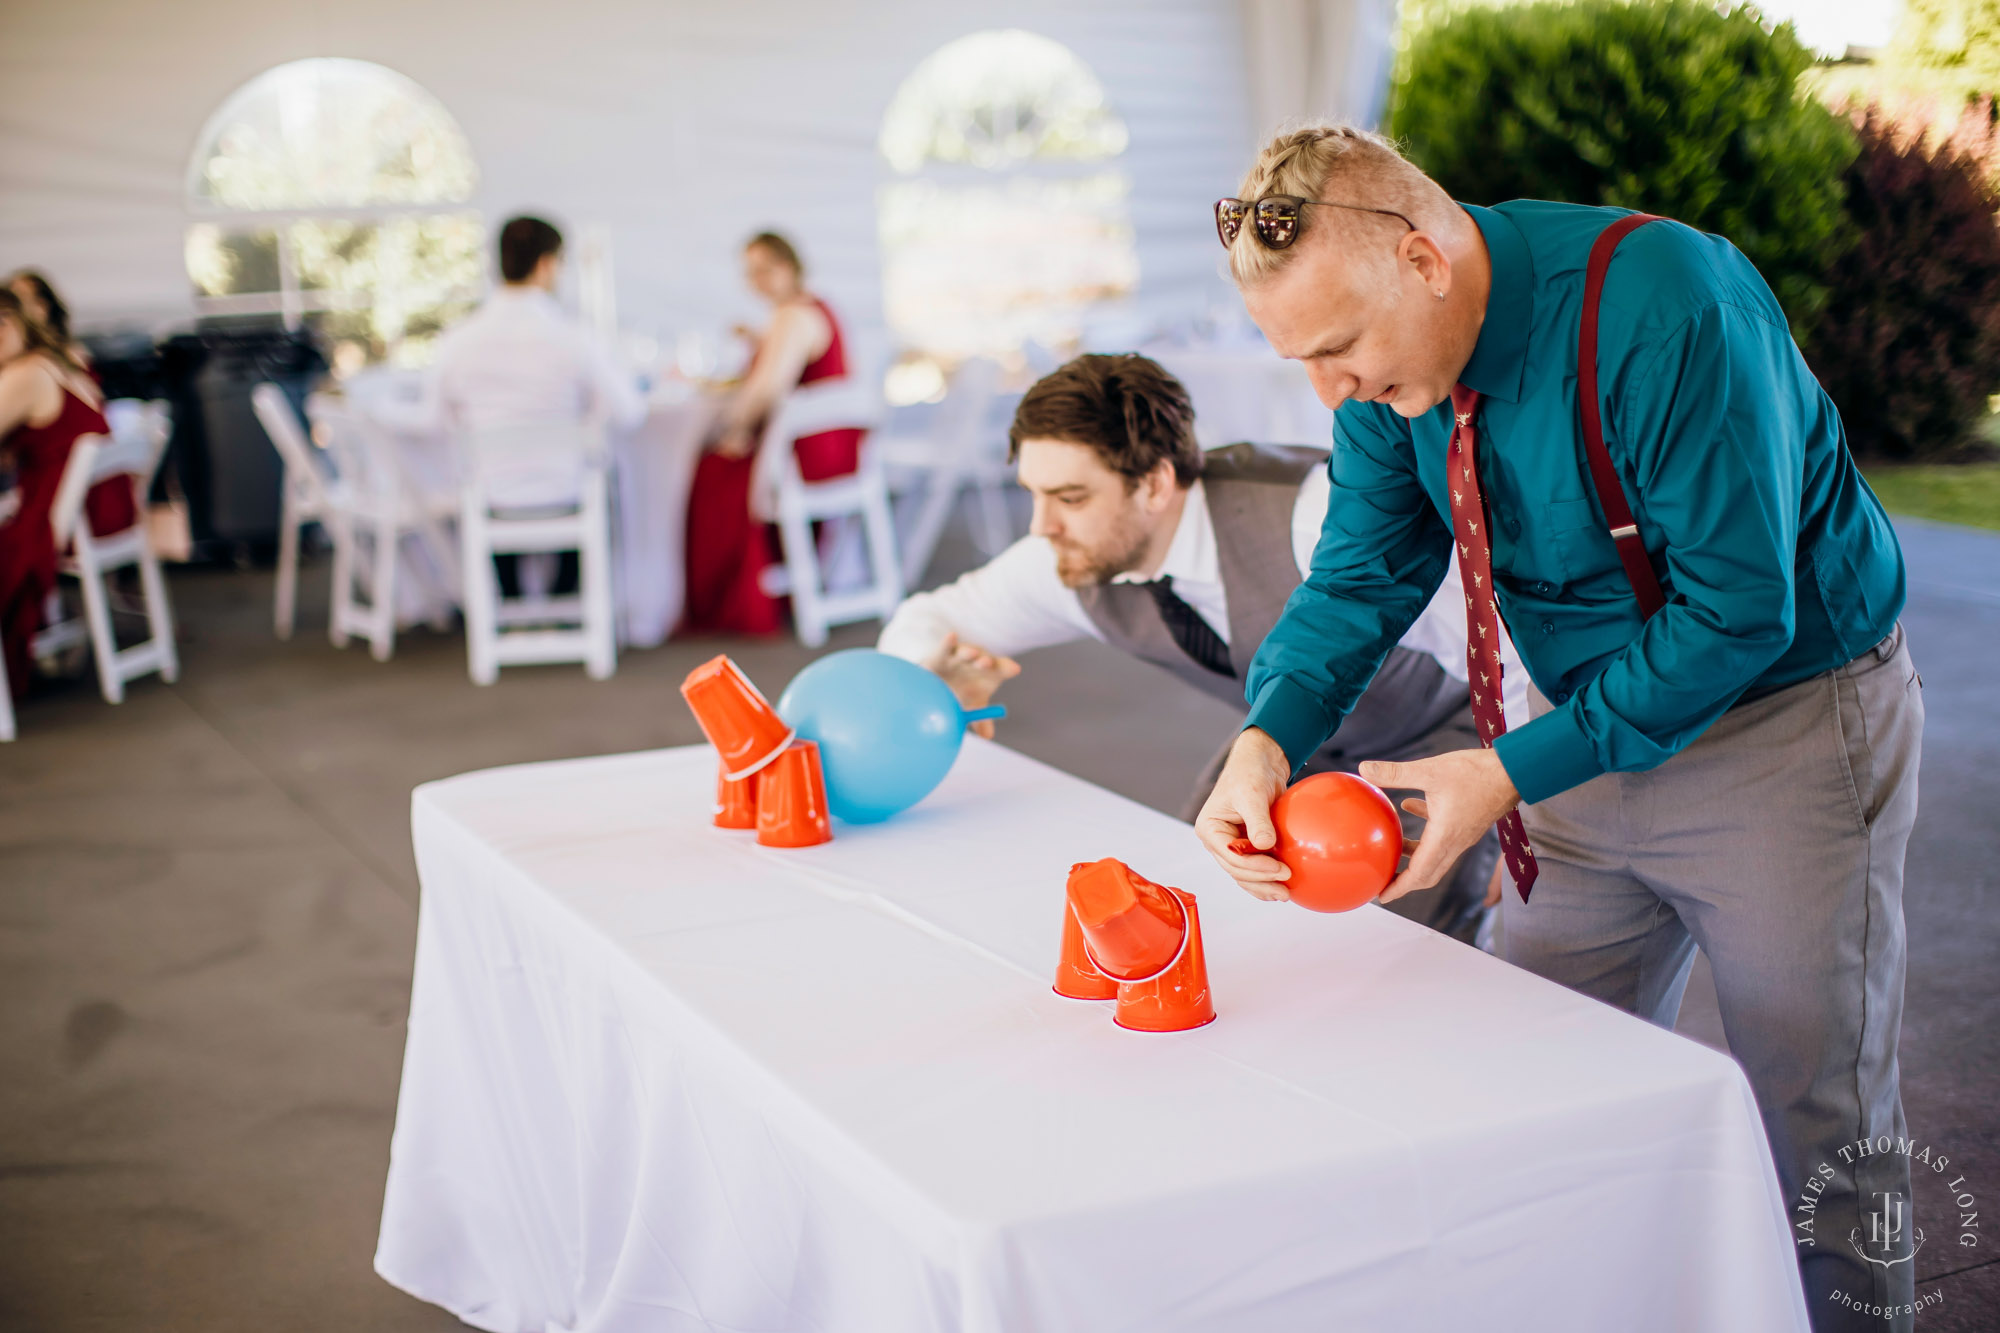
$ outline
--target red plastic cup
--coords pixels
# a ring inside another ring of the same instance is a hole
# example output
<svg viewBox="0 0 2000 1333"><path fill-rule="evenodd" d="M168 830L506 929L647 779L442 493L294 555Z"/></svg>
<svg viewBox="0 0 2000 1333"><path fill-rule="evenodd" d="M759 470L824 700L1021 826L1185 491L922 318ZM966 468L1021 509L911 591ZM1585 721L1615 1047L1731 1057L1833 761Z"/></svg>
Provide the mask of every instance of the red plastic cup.
<svg viewBox="0 0 2000 1333"><path fill-rule="evenodd" d="M1169 889L1183 908L1186 916L1186 947L1167 970L1153 979L1120 985L1114 1019L1119 1026L1136 1031L1159 1032L1183 1031L1204 1026L1216 1018L1208 983L1195 895L1176 889Z"/></svg>
<svg viewBox="0 0 2000 1333"><path fill-rule="evenodd" d="M726 771L719 767L716 799L713 822L717 827L748 830L757 828L757 787L760 775L756 772L742 779L731 779Z"/></svg>
<svg viewBox="0 0 2000 1333"><path fill-rule="evenodd" d="M1057 972L1053 988L1058 995L1079 1000L1097 1000L1116 999L1119 990L1118 983L1107 977L1091 962L1082 933L1074 912L1066 900L1064 905L1061 947Z"/></svg>
<svg viewBox="0 0 2000 1333"><path fill-rule="evenodd" d="M1171 891L1136 874L1115 857L1073 866L1067 885L1069 903L1084 937L1087 956L1099 972L1117 982L1145 981L1161 974L1177 960L1187 940L1187 915L1181 902Z"/></svg>
<svg viewBox="0 0 2000 1333"><path fill-rule="evenodd" d="M785 747L757 776L757 840L760 845L793 848L821 844L832 839L823 775L816 742L796 741Z"/></svg>
<svg viewBox="0 0 2000 1333"><path fill-rule="evenodd" d="M719 655L689 673L680 689L703 731L720 756L723 772L731 779L744 779L772 761L795 737L795 731L788 727L757 688L726 655Z"/></svg>

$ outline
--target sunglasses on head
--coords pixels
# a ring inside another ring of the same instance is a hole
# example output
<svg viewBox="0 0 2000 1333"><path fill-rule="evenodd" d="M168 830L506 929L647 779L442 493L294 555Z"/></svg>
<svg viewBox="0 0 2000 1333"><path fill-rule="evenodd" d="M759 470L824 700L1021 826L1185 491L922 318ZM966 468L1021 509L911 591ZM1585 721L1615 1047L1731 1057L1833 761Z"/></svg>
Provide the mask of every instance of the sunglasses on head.
<svg viewBox="0 0 2000 1333"><path fill-rule="evenodd" d="M1252 222L1255 234L1267 249L1282 250L1292 245L1300 234L1303 210L1310 206L1334 207L1395 217L1414 232L1414 225L1407 217L1394 211L1276 194L1253 202L1232 198L1220 199L1214 206L1217 232L1225 248L1232 246L1247 219Z"/></svg>

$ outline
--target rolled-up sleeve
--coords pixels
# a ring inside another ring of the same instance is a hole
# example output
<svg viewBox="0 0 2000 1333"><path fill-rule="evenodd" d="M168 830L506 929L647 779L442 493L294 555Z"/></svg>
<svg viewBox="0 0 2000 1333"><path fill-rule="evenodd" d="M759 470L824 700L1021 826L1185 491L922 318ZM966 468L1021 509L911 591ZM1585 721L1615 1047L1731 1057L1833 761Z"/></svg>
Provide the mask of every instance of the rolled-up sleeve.
<svg viewBox="0 0 2000 1333"><path fill-rule="evenodd" d="M1787 650L1794 630L1794 579L1805 433L1814 405L1802 401L1813 381L1785 363L1799 356L1787 330L1758 312L1718 302L1697 312L1659 343L1634 354L1633 372L1613 408L1610 429L1630 461L1642 536L1650 550L1665 553L1669 603L1587 684L1551 712L1497 739L1494 747L1525 802L1537 802L1605 772L1645 770L1660 764L1698 736Z"/></svg>
<svg viewBox="0 0 2000 1333"><path fill-rule="evenodd" d="M1247 726L1262 729L1280 744L1295 770L1338 728L1393 646L1402 638L1437 588L1449 557L1450 537L1414 470L1408 426L1383 409L1363 404L1348 404L1336 416L1335 447L1328 462L1332 492L1310 569L1256 655L1246 678Z"/></svg>

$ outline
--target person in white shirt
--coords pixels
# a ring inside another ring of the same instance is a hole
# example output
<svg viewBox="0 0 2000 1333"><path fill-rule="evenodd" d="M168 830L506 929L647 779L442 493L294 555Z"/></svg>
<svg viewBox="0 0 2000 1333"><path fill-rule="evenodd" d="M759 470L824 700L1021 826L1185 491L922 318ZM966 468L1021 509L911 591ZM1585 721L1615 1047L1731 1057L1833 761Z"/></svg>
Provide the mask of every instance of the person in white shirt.
<svg viewBox="0 0 2000 1333"><path fill-rule="evenodd" d="M633 378L621 372L603 342L565 312L554 295L561 269L564 245L558 229L542 219L521 215L502 225L498 241L501 284L475 312L441 336L422 414L435 425L454 432L535 422L571 423L594 418L614 429L631 429L643 419L647 406ZM495 502L511 507L538 508L574 503L578 490L574 461L556 458L547 461L511 465L488 483ZM540 565L523 561L523 582L547 586L550 576ZM573 568L574 554L564 553L564 570ZM512 582L503 566L503 582Z"/></svg>
<svg viewBox="0 0 2000 1333"><path fill-rule="evenodd" d="M1251 658L1309 567L1328 504L1326 451L1241 444L1203 453L1195 443L1192 407L1181 384L1145 356L1081 356L1036 384L1023 398L1010 432L1010 454L1035 502L1030 535L952 584L908 597L884 628L877 647L937 671L967 707L982 706L1021 669L1016 654L1089 636L1153 662L1194 686L1243 709L1243 679ZM1469 705L1464 599L1454 565L1427 610L1381 664L1357 707L1304 771L1353 771L1363 757L1420 757L1478 745ZM1437 888L1387 904L1388 908L1470 942L1497 891L1497 841L1491 837L1471 850ZM1198 784L1183 815L1199 810L1228 751L1226 742Z"/></svg>

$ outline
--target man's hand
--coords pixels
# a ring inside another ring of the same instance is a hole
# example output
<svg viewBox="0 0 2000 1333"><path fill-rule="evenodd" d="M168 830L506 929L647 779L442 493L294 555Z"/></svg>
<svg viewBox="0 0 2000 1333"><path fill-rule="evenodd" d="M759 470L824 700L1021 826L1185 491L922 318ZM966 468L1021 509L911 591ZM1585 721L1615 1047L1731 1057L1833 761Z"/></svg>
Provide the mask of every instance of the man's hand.
<svg viewBox="0 0 2000 1333"><path fill-rule="evenodd" d="M1456 859L1483 836L1486 829L1519 804L1519 794L1496 754L1489 749L1466 749L1406 763L1370 761L1361 764L1361 777L1381 787L1423 790L1426 799L1405 799L1403 809L1427 820L1425 829L1406 867L1379 897L1383 903L1439 883Z"/></svg>
<svg viewBox="0 0 2000 1333"><path fill-rule="evenodd" d="M1482 904L1489 909L1499 905L1503 895L1506 873L1505 857L1496 858Z"/></svg>
<svg viewBox="0 0 2000 1333"><path fill-rule="evenodd" d="M994 654L977 645L961 642L956 632L950 632L921 664L947 682L963 708L970 710L987 706L1001 684L1021 674L1020 664L1013 659ZM993 720L971 723L971 731L991 740L995 733Z"/></svg>
<svg viewBox="0 0 2000 1333"><path fill-rule="evenodd" d="M1270 817L1271 806L1287 785L1291 766L1281 747L1265 731L1250 727L1238 735L1223 770L1196 821L1197 835L1224 870L1250 895L1266 901L1288 901L1290 896L1284 883L1291 871L1273 856L1256 854L1274 847L1278 836Z"/></svg>

